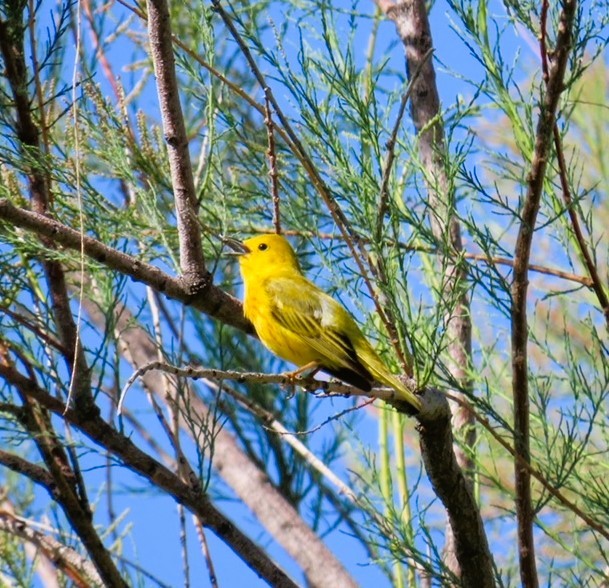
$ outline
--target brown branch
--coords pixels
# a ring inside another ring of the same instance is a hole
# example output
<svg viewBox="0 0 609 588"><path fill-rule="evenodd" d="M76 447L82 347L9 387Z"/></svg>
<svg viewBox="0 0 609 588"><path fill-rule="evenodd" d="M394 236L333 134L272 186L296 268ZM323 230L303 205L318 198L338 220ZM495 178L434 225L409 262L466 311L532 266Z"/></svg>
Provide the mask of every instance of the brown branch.
<svg viewBox="0 0 609 588"><path fill-rule="evenodd" d="M278 544L282 546L300 567L312 585L323 585L326 580L329 584L348 588L356 584L341 563L312 529L305 522L294 507L269 480L268 474L249 457L226 427L221 427L214 431L212 465L225 482L252 512ZM145 365L158 356L158 346L144 329L133 326L137 322L128 309L119 305L114 310L121 352L135 369ZM206 422L213 418L213 409L203 402L200 396L186 387L187 398L186 403L199 422ZM157 372L149 371L142 376L143 385L154 394L160 395L164 384ZM106 317L98 308L85 302L91 321L103 328ZM182 431L192 435L192 429L184 419L186 415L180 415ZM162 398L170 402L177 402L177 397Z"/></svg>
<svg viewBox="0 0 609 588"><path fill-rule="evenodd" d="M170 14L166 0L147 0L148 29L151 52L156 78L156 83L169 159L175 202L180 251L180 266L185 285L193 294L207 289L211 277L205 266L198 216L198 206L189 151L189 145L183 118L175 69L175 61L173 51Z"/></svg>
<svg viewBox="0 0 609 588"><path fill-rule="evenodd" d="M540 205L558 104L561 95L568 58L572 44L571 36L576 7L576 0L564 0L559 24L554 58L549 69L546 94L543 102L537 126L534 153L530 172L527 179L528 188L521 214L521 220L515 248L512 293L511 339L512 345L512 385L514 404L515 449L519 459L515 461L516 502L521 583L527 587L536 588L538 584L533 533L534 515L531 493L531 475L529 469L522 466L521 462L530 463L530 452L529 423L530 419L527 352L528 336L527 307L528 268L535 225Z"/></svg>
<svg viewBox="0 0 609 588"><path fill-rule="evenodd" d="M474 496L471 484L464 474L456 459L453 449L454 441L450 424L451 420L451 411L445 397L440 393L429 388L422 397L423 406L421 422L419 427L421 451L426 470L433 488L445 507L454 536L455 555L460 565L460 581L463 586L474 586L478 588L495 587L491 556L479 508Z"/></svg>
<svg viewBox="0 0 609 588"><path fill-rule="evenodd" d="M6 21L0 19L0 46L6 77L11 88L16 112L16 134L22 150L28 150L30 154L41 162L45 162L45 152L41 143L41 134L34 119L28 93L29 75L25 61L24 34L20 5L9 5L6 11L7 17ZM71 311L64 271L59 262L51 259L43 259L42 263L48 285L55 326L66 352L64 356L71 374L70 391L74 391L75 406L80 410L87 412L96 410L90 386L90 375L75 322ZM32 204L35 211L42 215L49 215L52 204L50 179L43 164L30 166L27 172ZM43 235L38 235L44 246L51 249L55 247L55 243Z"/></svg>
<svg viewBox="0 0 609 588"><path fill-rule="evenodd" d="M412 119L417 132L419 154L428 191L431 228L436 241L447 249L443 260L445 287L448 298L455 302L446 319L446 327L448 368L457 385L454 393L460 395L459 390L471 391L473 386L470 376L471 358L471 322L467 282L467 269L461 258L463 247L460 224L455 215L454 190L448 177L444 131L434 66L428 55L434 49L425 0L399 0L395 3L383 0L377 2L388 18L393 20L405 49L408 71L411 77L412 90L410 103ZM459 446L454 447L457 462L465 471L471 484L475 466L469 450L475 446L476 438L473 416L462 405L452 404L454 428L462 435L466 450ZM458 576L465 573L459 554L465 549L457 545L467 535L462 531L472 522L450 515L446 538L445 560L449 568ZM480 535L473 534L485 543L480 546L480 552L488 556L480 560L481 583L490 585L494 582L492 561L483 528ZM431 465L436 462L426 460Z"/></svg>
<svg viewBox="0 0 609 588"><path fill-rule="evenodd" d="M598 300L605 318L607 328L609 331L609 299L602 281L598 273L597 267L593 260L585 240L577 212L572 198L568 180L567 167L562 146L562 142L558 126L555 121L553 128L553 137L559 168L559 175L564 199L578 247L586 268L590 277L591 286Z"/></svg>
<svg viewBox="0 0 609 588"><path fill-rule="evenodd" d="M534 272L557 277L578 283L591 289L593 283L592 279L587 276L583 276L555 268L550 267L537 264L529 264L529 270ZM465 259L484 262L489 265L503 265L509 267L513 267L514 261L509 258L498 256L493 256L486 253L478 253L462 251L461 256ZM399 241L389 240L387 244L408 251L414 251L421 252L432 255L442 255L443 252L435 248L423 245L409 244ZM287 236L314 236L320 239L335 241L341 238L340 235L330 233L294 230L286 230L282 233ZM256 228L256 231L261 233L270 232L267 228ZM368 239L362 238L363 243L370 243Z"/></svg>
<svg viewBox="0 0 609 588"><path fill-rule="evenodd" d="M85 235L46 216L14 206L11 202L5 199L0 199L0 218L10 222L14 225L50 238L54 242L75 251L83 249L86 255L107 267L148 285L157 291L193 307L227 324L238 328L249 334L253 334L253 327L243 316L242 308L240 302L210 283L204 292L194 293L178 279L170 276L154 266L110 247L91 237Z"/></svg>
<svg viewBox="0 0 609 588"><path fill-rule="evenodd" d="M139 449L134 443L107 423L98 415L89 415L85 417L78 412L65 406L61 401L49 394L6 362L0 362L0 375L23 394L53 413L61 416L95 442L122 460L125 465L173 497L201 519L204 525L209 528L223 541L255 572L273 586L295 588L296 584L269 558L265 552L245 535L228 519L217 510L206 495L201 493L198 487L185 483L164 466ZM109 585L122 586L123 582Z"/></svg>
<svg viewBox="0 0 609 588"><path fill-rule="evenodd" d="M17 473L25 476L37 484L49 489L53 483L53 479L51 475L45 468L35 465L21 457L4 450L0 449L0 463L5 467ZM0 406L0 412L3 412L3 408Z"/></svg>

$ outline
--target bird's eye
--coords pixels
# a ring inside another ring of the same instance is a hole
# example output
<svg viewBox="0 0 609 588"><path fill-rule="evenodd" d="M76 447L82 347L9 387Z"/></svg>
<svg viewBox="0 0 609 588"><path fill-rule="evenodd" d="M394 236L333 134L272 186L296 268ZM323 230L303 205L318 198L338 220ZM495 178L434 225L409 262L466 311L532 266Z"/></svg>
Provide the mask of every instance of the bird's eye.
<svg viewBox="0 0 609 588"><path fill-rule="evenodd" d="M267 250L268 249L268 245L265 243L261 243L258 245L258 249L261 251Z"/></svg>

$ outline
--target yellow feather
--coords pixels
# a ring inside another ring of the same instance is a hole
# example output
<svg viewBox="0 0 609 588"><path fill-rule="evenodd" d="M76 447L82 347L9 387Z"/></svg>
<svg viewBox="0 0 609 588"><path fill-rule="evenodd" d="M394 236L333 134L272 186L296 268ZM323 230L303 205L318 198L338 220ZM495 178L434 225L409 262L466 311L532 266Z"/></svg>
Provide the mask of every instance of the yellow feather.
<svg viewBox="0 0 609 588"><path fill-rule="evenodd" d="M418 413L421 407L419 398L388 370L346 309L302 275L296 255L287 240L279 235L261 235L246 240L242 243L227 239L228 244L239 254L240 267L245 287L244 306L245 315L253 324L262 343L274 353L299 367L314 363L327 372L366 391L370 390L375 380L390 387Z"/></svg>

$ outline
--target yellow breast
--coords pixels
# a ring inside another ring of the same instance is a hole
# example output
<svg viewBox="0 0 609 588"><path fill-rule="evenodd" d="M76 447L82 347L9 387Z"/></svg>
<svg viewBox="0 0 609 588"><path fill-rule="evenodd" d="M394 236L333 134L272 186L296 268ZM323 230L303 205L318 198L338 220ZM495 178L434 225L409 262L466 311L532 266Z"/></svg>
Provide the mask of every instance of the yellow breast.
<svg viewBox="0 0 609 588"><path fill-rule="evenodd" d="M264 292L264 288L246 288L244 300L244 314L252 322L261 341L270 351L282 358L300 367L314 361L322 360L318 353L309 346L303 338L285 328L274 318L268 298Z"/></svg>

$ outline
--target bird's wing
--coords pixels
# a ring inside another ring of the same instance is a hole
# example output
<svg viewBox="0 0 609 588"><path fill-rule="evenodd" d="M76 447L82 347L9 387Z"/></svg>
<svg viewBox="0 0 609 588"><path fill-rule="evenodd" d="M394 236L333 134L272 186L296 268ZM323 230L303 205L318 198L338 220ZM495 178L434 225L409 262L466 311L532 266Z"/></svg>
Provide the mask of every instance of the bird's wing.
<svg viewBox="0 0 609 588"><path fill-rule="evenodd" d="M359 360L349 336L341 330L341 322L353 321L344 308L337 302L305 279L282 278L278 277L268 281L266 287L271 303L271 311L274 318L282 327L302 338L303 342L315 350L323 361L323 368L334 375L365 390L370 389L371 375Z"/></svg>

